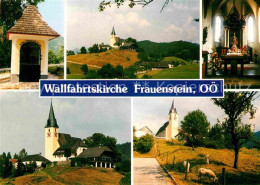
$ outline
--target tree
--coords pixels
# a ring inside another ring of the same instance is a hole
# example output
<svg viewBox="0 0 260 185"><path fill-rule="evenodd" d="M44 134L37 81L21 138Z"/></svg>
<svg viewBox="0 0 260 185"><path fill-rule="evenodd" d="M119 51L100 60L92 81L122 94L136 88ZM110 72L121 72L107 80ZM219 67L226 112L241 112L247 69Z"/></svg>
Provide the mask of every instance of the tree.
<svg viewBox="0 0 260 185"><path fill-rule="evenodd" d="M25 166L22 162L21 159L18 159L17 163L17 167L15 173L16 178L18 176L22 176L25 172Z"/></svg>
<svg viewBox="0 0 260 185"><path fill-rule="evenodd" d="M94 44L93 46L88 49L90 53L98 53L99 52L98 45L99 44Z"/></svg>
<svg viewBox="0 0 260 185"><path fill-rule="evenodd" d="M75 52L71 50L67 50L67 56L74 55L75 55Z"/></svg>
<svg viewBox="0 0 260 185"><path fill-rule="evenodd" d="M0 177L5 178L9 177L12 173L12 162L10 161L11 157L10 151L6 156L6 153L3 153L0 157Z"/></svg>
<svg viewBox="0 0 260 185"><path fill-rule="evenodd" d="M55 64L59 63L59 61L56 56L54 52L55 51L49 50L48 53L48 63L51 64Z"/></svg>
<svg viewBox="0 0 260 185"><path fill-rule="evenodd" d="M116 159L119 161L121 161L121 155L117 147L117 142L116 138L108 136L103 135L105 134L99 133L95 133L91 136L86 138L85 141L86 145L89 147L108 146L106 147L108 147L116 153Z"/></svg>
<svg viewBox="0 0 260 185"><path fill-rule="evenodd" d="M106 79L110 79L115 78L115 73L114 69L112 65L108 63L108 64L103 65L102 67L98 72L98 74L101 78Z"/></svg>
<svg viewBox="0 0 260 185"><path fill-rule="evenodd" d="M19 153L19 158L21 159L27 156L27 153L25 149L22 149Z"/></svg>
<svg viewBox="0 0 260 185"><path fill-rule="evenodd" d="M60 50L59 50L57 55L58 63L60 63L64 62L64 46L61 46Z"/></svg>
<svg viewBox="0 0 260 185"><path fill-rule="evenodd" d="M196 110L191 112L189 112L184 118L182 122L181 120L181 129L180 134L181 138L185 139L187 144L193 148L194 150L194 146L198 146L203 144L204 142L204 140L207 136L210 124L208 120L207 121L207 116L200 110Z"/></svg>
<svg viewBox="0 0 260 185"><path fill-rule="evenodd" d="M115 72L115 77L121 79L122 79L124 75L124 71L123 66L119 65L117 65L114 70Z"/></svg>
<svg viewBox="0 0 260 185"><path fill-rule="evenodd" d="M119 7L124 5L127 1L129 7L132 8L137 5L141 5L142 7L146 6L154 1L155 0L127 0L129 1L123 0L114 0L114 2L110 0L102 0L102 1L99 5L99 11L104 11L107 6L109 6L109 8L112 4L116 4L117 7L119 8ZM173 1L171 0L165 0L165 1L162 7L161 11L167 6L170 1Z"/></svg>
<svg viewBox="0 0 260 185"><path fill-rule="evenodd" d="M88 65L85 64L81 66L81 71L85 74L83 75L87 75L88 71Z"/></svg>
<svg viewBox="0 0 260 185"><path fill-rule="evenodd" d="M212 127L209 132L208 137L212 145L214 145L214 148L224 148L225 146L225 139L222 125L219 123L218 123L213 126Z"/></svg>
<svg viewBox="0 0 260 185"><path fill-rule="evenodd" d="M87 52L86 48L83 46L82 48L81 46L80 53L81 54L86 54Z"/></svg>
<svg viewBox="0 0 260 185"><path fill-rule="evenodd" d="M250 117L248 118L253 119L255 114L256 110L252 103L258 96L256 97L257 92L248 92L244 91L242 92L226 92L224 96L224 98L212 99L214 103L222 109L223 109L226 115L228 116L226 120L224 121L223 126L225 133L225 134L229 134L231 137L231 143L232 143L235 155L234 158L234 163L233 167L237 169L238 167L237 163L238 161L239 151L243 144L249 141L253 134L251 130L251 125L242 123L242 119L245 115L249 115Z"/></svg>
<svg viewBox="0 0 260 185"><path fill-rule="evenodd" d="M2 30L2 34L0 34L0 67L9 67L11 62L11 41L7 40L6 33L15 23L22 15L23 14L23 10L30 4L37 6L39 2L44 2L44 0L4 0L6 1L1 1L1 5L0 28Z"/></svg>

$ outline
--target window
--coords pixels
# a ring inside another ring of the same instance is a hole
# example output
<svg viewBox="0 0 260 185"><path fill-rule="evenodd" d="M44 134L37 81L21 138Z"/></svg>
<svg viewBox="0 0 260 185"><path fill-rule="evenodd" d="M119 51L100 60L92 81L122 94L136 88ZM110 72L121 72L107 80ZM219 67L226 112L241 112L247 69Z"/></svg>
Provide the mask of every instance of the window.
<svg viewBox="0 0 260 185"><path fill-rule="evenodd" d="M251 15L248 19L248 41L250 42L254 42L254 21L252 16Z"/></svg>
<svg viewBox="0 0 260 185"><path fill-rule="evenodd" d="M222 23L220 16L217 16L215 22L215 42L219 42L220 41L221 33L221 21Z"/></svg>

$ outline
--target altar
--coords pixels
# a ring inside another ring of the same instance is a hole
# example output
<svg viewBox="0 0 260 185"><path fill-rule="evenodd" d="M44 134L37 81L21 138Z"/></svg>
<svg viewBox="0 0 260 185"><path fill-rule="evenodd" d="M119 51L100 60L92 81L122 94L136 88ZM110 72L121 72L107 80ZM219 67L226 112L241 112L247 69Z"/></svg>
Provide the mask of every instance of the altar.
<svg viewBox="0 0 260 185"><path fill-rule="evenodd" d="M239 55L221 55L222 60L224 64L224 75L227 75L228 71L227 65L230 64L231 64L231 75L237 75L237 70L238 65L239 63L241 67L240 76L243 76L244 70L244 63L246 63L249 57L250 56L244 55L245 56Z"/></svg>

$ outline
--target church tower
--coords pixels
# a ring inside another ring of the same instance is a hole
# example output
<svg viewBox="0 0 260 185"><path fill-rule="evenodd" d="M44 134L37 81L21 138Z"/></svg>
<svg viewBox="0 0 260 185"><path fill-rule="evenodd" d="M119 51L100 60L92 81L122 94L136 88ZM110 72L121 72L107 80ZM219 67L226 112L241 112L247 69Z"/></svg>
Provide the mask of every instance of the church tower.
<svg viewBox="0 0 260 185"><path fill-rule="evenodd" d="M116 44L116 35L114 27L114 25L111 33L110 44L110 46L114 48L118 46L114 45Z"/></svg>
<svg viewBox="0 0 260 185"><path fill-rule="evenodd" d="M55 161L53 154L57 149L59 146L58 140L59 134L59 129L54 113L52 102L51 103L50 108L49 115L46 126L45 127L45 158L46 158L51 161Z"/></svg>
<svg viewBox="0 0 260 185"><path fill-rule="evenodd" d="M179 133L178 128L179 130L179 126L178 122L179 116L175 107L174 101L173 99L172 105L169 111L169 123L166 129L166 139L177 139L176 135Z"/></svg>

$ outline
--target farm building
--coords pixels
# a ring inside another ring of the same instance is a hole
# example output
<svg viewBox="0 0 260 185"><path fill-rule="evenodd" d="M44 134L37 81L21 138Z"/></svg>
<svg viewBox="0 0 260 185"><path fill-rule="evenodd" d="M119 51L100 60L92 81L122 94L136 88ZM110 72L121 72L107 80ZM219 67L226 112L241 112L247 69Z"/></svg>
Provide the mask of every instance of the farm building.
<svg viewBox="0 0 260 185"><path fill-rule="evenodd" d="M92 165L96 167L113 168L114 168L114 164L116 161L115 157L116 155L114 151L113 151L109 148L105 146L101 147L97 147L89 148L80 154L77 158L82 159L87 161L87 163Z"/></svg>
<svg viewBox="0 0 260 185"><path fill-rule="evenodd" d="M21 163L26 164L30 164L28 163L36 162L37 166L37 167L41 167L42 163L45 163L50 162L49 160L45 158L41 155L40 154L36 154L34 155L28 155L20 160L23 162Z"/></svg>

